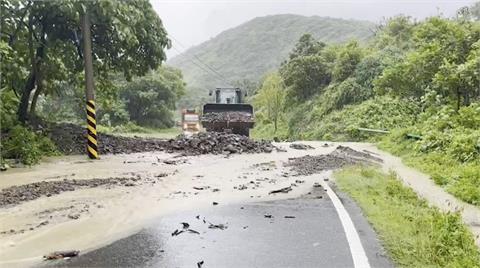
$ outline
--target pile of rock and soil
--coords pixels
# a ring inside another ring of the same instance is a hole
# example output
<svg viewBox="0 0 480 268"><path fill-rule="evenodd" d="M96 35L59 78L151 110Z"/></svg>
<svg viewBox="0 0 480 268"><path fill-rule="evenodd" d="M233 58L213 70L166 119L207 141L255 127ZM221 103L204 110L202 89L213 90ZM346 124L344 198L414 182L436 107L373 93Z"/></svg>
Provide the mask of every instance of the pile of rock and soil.
<svg viewBox="0 0 480 268"><path fill-rule="evenodd" d="M234 122L248 122L253 121L253 117L251 113L246 112L234 111L229 111L227 112L213 112L207 113L202 116L202 121L211 122L227 122L225 121Z"/></svg>
<svg viewBox="0 0 480 268"><path fill-rule="evenodd" d="M144 138L116 136L108 134L100 133L99 132L98 137L99 150L100 154L136 153L141 152L161 150L164 148L165 140ZM77 154L83 154L86 150L86 146L87 132L85 128L72 124L64 123L55 125L49 126L47 130L47 134L57 146L58 150L64 154L70 155Z"/></svg>
<svg viewBox="0 0 480 268"><path fill-rule="evenodd" d="M306 144L298 143L291 143L289 147L293 149L300 150L308 150L315 149L314 147Z"/></svg>
<svg viewBox="0 0 480 268"><path fill-rule="evenodd" d="M138 153L136 152L158 151L177 152L189 155L235 153L252 153L271 152L274 147L269 141L256 141L240 135L220 132L209 132L207 133L200 133L189 136L181 135L171 140L149 138L131 137L125 137L99 133L98 138L99 150L100 154ZM85 152L86 140L86 129L74 124L59 124L54 126L50 126L46 132L57 146L59 151L65 154L82 154Z"/></svg>
<svg viewBox="0 0 480 268"><path fill-rule="evenodd" d="M43 181L21 185L17 185L2 189L0 192L0 207L12 205L17 205L23 202L34 200L43 196L48 196L57 195L63 192L70 191L74 191L78 189L93 188L102 186L106 187L115 186L135 186L144 183L153 183L155 179L154 178L142 179L138 176L133 176L129 177L99 178L78 180L72 179L67 179L56 181Z"/></svg>
<svg viewBox="0 0 480 268"><path fill-rule="evenodd" d="M270 153L275 147L268 141L255 141L245 136L234 134L218 132L202 132L191 136L179 136L175 139L172 139L167 142L167 151L182 151L187 154L193 155L202 154L241 153L264 153L262 152Z"/></svg>
<svg viewBox="0 0 480 268"><path fill-rule="evenodd" d="M381 163L382 160L366 152L362 152L354 150L349 147L342 146L338 146L334 151L328 154L317 155L315 156L308 155L295 158L289 158L289 161L283 165L289 168L293 171L295 175L308 175L320 173L326 170L331 170L341 168L349 165L364 164L370 164Z"/></svg>

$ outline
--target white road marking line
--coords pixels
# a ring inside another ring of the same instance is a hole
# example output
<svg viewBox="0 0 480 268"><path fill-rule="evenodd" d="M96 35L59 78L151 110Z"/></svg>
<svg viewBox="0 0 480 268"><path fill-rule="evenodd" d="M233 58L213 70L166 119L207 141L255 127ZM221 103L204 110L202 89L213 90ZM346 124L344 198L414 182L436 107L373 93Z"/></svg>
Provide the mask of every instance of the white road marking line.
<svg viewBox="0 0 480 268"><path fill-rule="evenodd" d="M340 219L348 242L355 268L369 268L371 267L360 239L355 227L348 213L338 197L335 193L325 181L320 182L326 191L334 206Z"/></svg>

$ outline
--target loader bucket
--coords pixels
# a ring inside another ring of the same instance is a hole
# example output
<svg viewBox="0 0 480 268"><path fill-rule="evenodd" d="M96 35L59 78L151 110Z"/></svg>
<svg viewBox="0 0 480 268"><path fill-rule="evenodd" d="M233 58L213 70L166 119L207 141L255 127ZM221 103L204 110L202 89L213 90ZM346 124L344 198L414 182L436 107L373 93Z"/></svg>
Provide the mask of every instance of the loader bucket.
<svg viewBox="0 0 480 268"><path fill-rule="evenodd" d="M252 105L248 104L226 104L208 103L210 104L205 104L203 108L203 114L205 114L215 112L230 112L232 111L245 112L253 114L253 109Z"/></svg>

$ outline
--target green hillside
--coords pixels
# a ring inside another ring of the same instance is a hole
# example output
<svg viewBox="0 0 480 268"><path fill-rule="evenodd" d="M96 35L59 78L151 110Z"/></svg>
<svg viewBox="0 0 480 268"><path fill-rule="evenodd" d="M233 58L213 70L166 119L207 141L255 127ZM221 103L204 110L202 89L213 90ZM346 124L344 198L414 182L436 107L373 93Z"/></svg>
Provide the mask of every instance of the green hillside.
<svg viewBox="0 0 480 268"><path fill-rule="evenodd" d="M365 41L373 35L374 24L370 22L340 19L314 16L308 17L297 15L274 15L256 18L241 25L223 32L210 40L192 48L168 61L167 63L182 70L188 89L183 105L197 104L203 102L199 98L204 98L207 94L208 90L216 86L221 86L243 80L258 81L266 72L277 69L280 64L286 57L302 34L309 33L318 40L328 43L339 43L354 39ZM202 66L204 70L196 65L201 65L198 59L215 69L227 79L223 79L209 71L207 67Z"/></svg>

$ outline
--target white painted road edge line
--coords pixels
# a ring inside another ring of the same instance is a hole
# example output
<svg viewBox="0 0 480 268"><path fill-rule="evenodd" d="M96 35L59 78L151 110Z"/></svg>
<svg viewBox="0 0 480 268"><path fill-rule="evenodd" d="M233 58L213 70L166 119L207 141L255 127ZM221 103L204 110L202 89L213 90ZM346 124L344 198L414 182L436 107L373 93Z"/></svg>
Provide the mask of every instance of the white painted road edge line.
<svg viewBox="0 0 480 268"><path fill-rule="evenodd" d="M369 268L371 267L369 263L368 258L362 245L360 238L352 221L348 213L338 197L335 193L326 182L323 181L322 184L333 204L341 221L344 230L349 246L355 268Z"/></svg>

